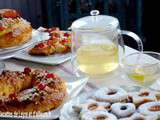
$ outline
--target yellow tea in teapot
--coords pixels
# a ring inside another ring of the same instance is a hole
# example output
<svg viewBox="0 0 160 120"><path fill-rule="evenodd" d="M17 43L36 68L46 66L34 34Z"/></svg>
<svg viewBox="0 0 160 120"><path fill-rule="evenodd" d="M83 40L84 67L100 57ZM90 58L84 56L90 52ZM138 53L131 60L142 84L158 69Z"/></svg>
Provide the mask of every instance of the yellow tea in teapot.
<svg viewBox="0 0 160 120"><path fill-rule="evenodd" d="M117 46L111 43L107 43L109 44L93 44L81 46L77 51L77 56L78 68L81 72L86 73L90 75L98 75L107 73L112 71L117 68L118 64L118 50Z"/></svg>

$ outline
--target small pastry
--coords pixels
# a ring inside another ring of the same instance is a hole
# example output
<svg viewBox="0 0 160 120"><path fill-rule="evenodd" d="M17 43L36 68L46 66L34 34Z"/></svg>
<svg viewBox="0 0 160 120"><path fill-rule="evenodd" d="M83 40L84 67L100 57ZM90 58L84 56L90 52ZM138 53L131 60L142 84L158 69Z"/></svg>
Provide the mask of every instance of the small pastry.
<svg viewBox="0 0 160 120"><path fill-rule="evenodd" d="M98 101L108 102L112 103L119 102L126 102L126 101L128 97L128 94L127 93L124 89L120 88L113 87L109 88L102 88L96 91L94 95L94 98Z"/></svg>
<svg viewBox="0 0 160 120"><path fill-rule="evenodd" d="M134 113L132 116L124 118L118 119L121 120L159 120L159 117L157 115L153 115L145 116L139 113Z"/></svg>
<svg viewBox="0 0 160 120"><path fill-rule="evenodd" d="M45 42L38 43L38 44L33 47L35 48L30 49L29 52L30 55L44 55L45 56L50 55L55 53L56 51L55 47L47 44L47 41L43 41Z"/></svg>
<svg viewBox="0 0 160 120"><path fill-rule="evenodd" d="M117 120L116 116L112 114L105 111L95 111L91 112L87 112L81 116L81 120Z"/></svg>
<svg viewBox="0 0 160 120"><path fill-rule="evenodd" d="M101 110L99 111L103 110L101 111L106 111L110 110L110 108L111 104L106 102L99 102L92 99L87 100L85 103L78 105L74 105L73 108L75 111L81 114L86 113L84 112L95 111Z"/></svg>
<svg viewBox="0 0 160 120"><path fill-rule="evenodd" d="M59 28L55 27L47 29L42 27L41 26L38 30L42 32L48 32L48 33L50 37L49 39L41 41L41 42L36 44L33 48L32 48L27 52L31 55L42 56L47 56L57 53L61 54L65 53L70 52L71 48L71 36L70 38L71 34L69 33L60 31Z"/></svg>
<svg viewBox="0 0 160 120"><path fill-rule="evenodd" d="M136 108L134 104L132 103L114 103L113 105L112 103L111 109L112 113L113 113L119 118L127 117L131 115L135 112Z"/></svg>
<svg viewBox="0 0 160 120"><path fill-rule="evenodd" d="M160 92L159 91L157 92L156 90L155 94L157 101L160 101Z"/></svg>
<svg viewBox="0 0 160 120"><path fill-rule="evenodd" d="M132 101L136 106L137 107L142 104L147 102L156 101L156 97L154 92L151 91L146 89L147 90L141 90L138 92L133 92L129 94L129 96L132 100Z"/></svg>
<svg viewBox="0 0 160 120"><path fill-rule="evenodd" d="M149 102L144 104L143 104L140 106L139 106L138 110L141 114L146 115L160 115L160 102Z"/></svg>

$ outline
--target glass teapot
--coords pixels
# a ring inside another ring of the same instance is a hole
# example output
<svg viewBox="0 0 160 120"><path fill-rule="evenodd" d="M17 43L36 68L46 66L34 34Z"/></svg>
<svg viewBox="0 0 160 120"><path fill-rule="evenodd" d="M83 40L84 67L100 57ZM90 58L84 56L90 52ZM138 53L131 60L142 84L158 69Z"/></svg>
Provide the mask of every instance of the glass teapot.
<svg viewBox="0 0 160 120"><path fill-rule="evenodd" d="M97 10L93 10L90 12L91 16L84 17L77 20L73 22L70 28L71 28L72 32L72 55L71 62L73 67L74 73L79 76L79 75L83 74L91 76L95 76L105 74L110 72L114 70L119 66L121 62L124 57L124 51L125 53L124 47L124 43L122 37L122 33L131 37L136 41L138 45L138 49L143 52L143 45L141 40L135 33L127 31L121 30L120 31L120 27L118 19L114 17L105 15L99 15L99 11Z"/></svg>

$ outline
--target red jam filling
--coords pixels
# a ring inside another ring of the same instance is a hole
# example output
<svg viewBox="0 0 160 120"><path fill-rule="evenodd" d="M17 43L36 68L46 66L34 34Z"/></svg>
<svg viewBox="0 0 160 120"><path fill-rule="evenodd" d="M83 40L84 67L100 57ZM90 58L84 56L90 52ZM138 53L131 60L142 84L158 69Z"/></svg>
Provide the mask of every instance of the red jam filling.
<svg viewBox="0 0 160 120"><path fill-rule="evenodd" d="M42 43L37 44L35 47L38 48L44 48L44 44Z"/></svg>
<svg viewBox="0 0 160 120"><path fill-rule="evenodd" d="M40 83L38 86L39 91L40 90L44 90L46 86L45 84Z"/></svg>
<svg viewBox="0 0 160 120"><path fill-rule="evenodd" d="M50 38L47 42L48 45L52 45L53 42Z"/></svg>
<svg viewBox="0 0 160 120"><path fill-rule="evenodd" d="M26 74L29 74L31 71L32 70L28 67L26 67L25 69L24 67L24 72L22 73Z"/></svg>
<svg viewBox="0 0 160 120"><path fill-rule="evenodd" d="M63 34L64 37L69 37L70 35L70 34L66 32L66 33Z"/></svg>
<svg viewBox="0 0 160 120"><path fill-rule="evenodd" d="M13 93L9 95L10 100L17 100L17 95L14 93Z"/></svg>
<svg viewBox="0 0 160 120"><path fill-rule="evenodd" d="M0 31L3 31L4 29L1 25L0 27Z"/></svg>
<svg viewBox="0 0 160 120"><path fill-rule="evenodd" d="M68 42L68 40L66 39L64 39L60 42L63 44L69 43Z"/></svg>
<svg viewBox="0 0 160 120"><path fill-rule="evenodd" d="M55 78L57 76L55 74L49 73L46 75L46 78Z"/></svg>

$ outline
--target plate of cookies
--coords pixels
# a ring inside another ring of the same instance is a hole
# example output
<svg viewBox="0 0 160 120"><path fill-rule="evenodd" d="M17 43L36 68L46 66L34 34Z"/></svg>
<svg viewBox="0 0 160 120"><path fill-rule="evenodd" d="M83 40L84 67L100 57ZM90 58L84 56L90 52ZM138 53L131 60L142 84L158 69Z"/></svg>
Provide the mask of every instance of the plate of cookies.
<svg viewBox="0 0 160 120"><path fill-rule="evenodd" d="M71 57L71 32L69 31L60 31L58 27L46 28L41 27L37 29L40 32L44 33L44 35L41 35L41 39L40 41L36 43L24 50L20 53L15 56L15 58L30 61L45 64L54 65L62 63L70 59Z"/></svg>
<svg viewBox="0 0 160 120"><path fill-rule="evenodd" d="M60 76L57 74L45 70L39 69L32 69L28 67L27 67L22 70L23 71L3 70L0 74L0 119L23 119L32 120L30 119L43 120L56 119L59 115L60 110L64 103L70 99L71 98L76 96L81 90L85 85L87 81L86 77L77 78L77 77L70 76L66 77Z"/></svg>
<svg viewBox="0 0 160 120"><path fill-rule="evenodd" d="M122 86L124 87L117 87L113 86L111 87L104 87L93 91L89 93L83 93L78 97L66 103L61 110L61 114L60 119L63 120L159 120L160 118L160 92L151 90L152 89L144 89L140 87L134 85L132 89Z"/></svg>

